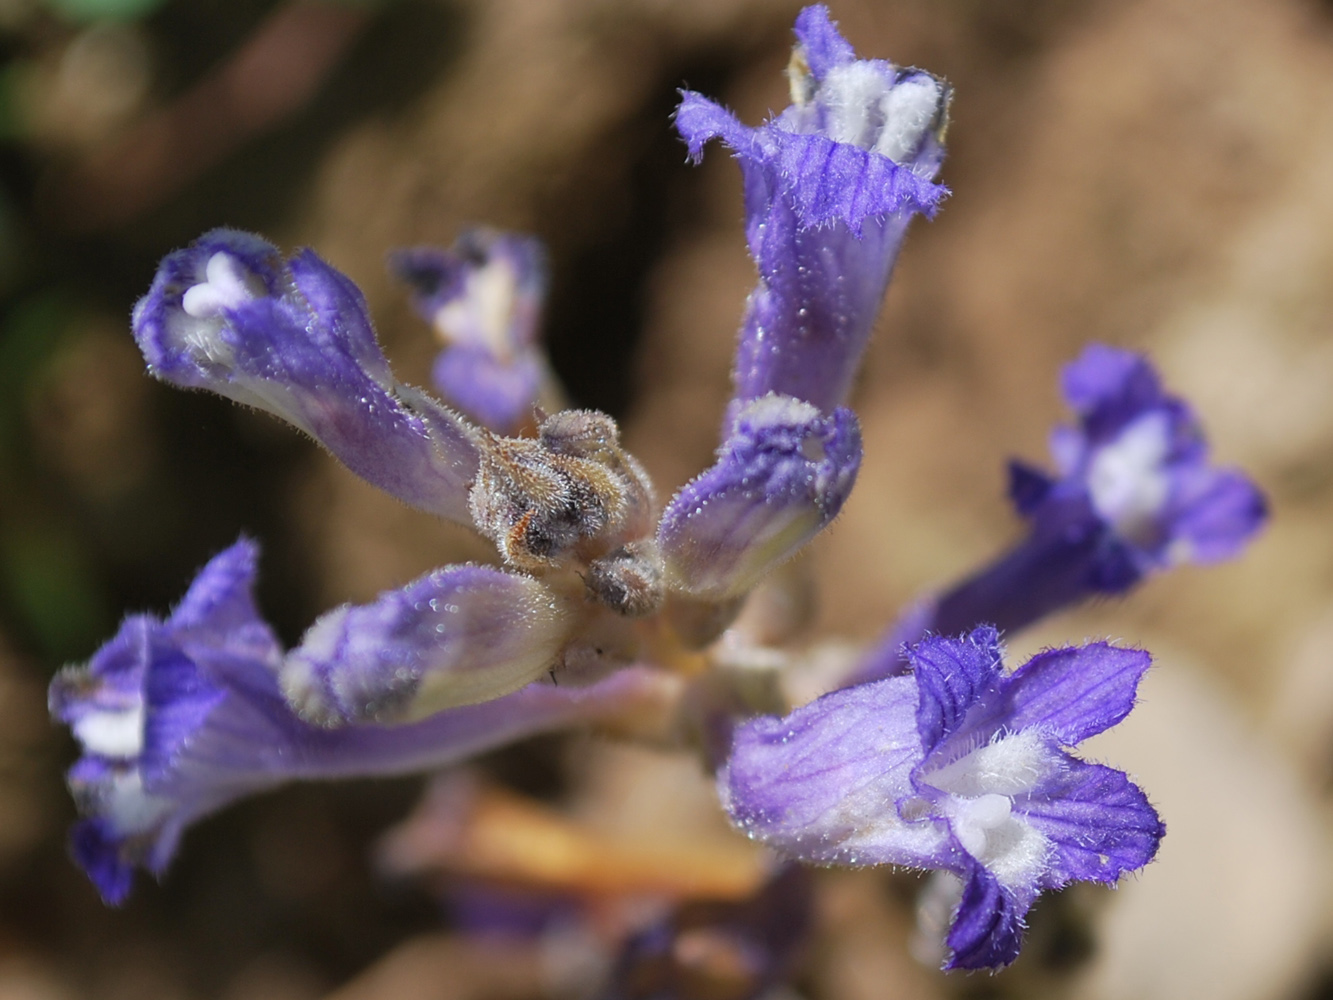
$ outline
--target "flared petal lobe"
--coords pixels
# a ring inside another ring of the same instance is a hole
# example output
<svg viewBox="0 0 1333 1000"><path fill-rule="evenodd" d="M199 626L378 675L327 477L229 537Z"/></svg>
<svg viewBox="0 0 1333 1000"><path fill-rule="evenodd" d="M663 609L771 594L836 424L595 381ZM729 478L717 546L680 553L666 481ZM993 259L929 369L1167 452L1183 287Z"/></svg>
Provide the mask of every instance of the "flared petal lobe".
<svg viewBox="0 0 1333 1000"><path fill-rule="evenodd" d="M199 575L174 616L164 623L145 615L128 618L117 635L98 651L85 667L64 669L51 684L50 707L54 717L69 724L85 753L68 774L71 789L85 817L73 832L71 846L77 859L110 904L122 901L130 889L132 868L141 864L157 874L165 867L185 824L239 796L276 783L267 769L254 767L253 757L280 735L273 719L288 713L272 682L282 653L273 633L257 615L250 594L256 555L254 544L243 540L216 557ZM231 686L263 685L269 680L269 702L256 704L228 696ZM219 726L225 735L220 742L206 731Z"/></svg>
<svg viewBox="0 0 1333 1000"><path fill-rule="evenodd" d="M1034 656L1007 679L1004 711L1005 724L1017 728L1038 727L1066 746L1072 746L1117 724L1127 716L1134 706L1139 683L1151 664L1151 656L1145 651L1118 647L1102 641L1081 646L1046 650Z"/></svg>
<svg viewBox="0 0 1333 1000"><path fill-rule="evenodd" d="M835 518L854 485L861 458L860 428L852 411L840 407L831 417L823 417L814 407L793 398L771 395L751 402L737 414L734 430L722 446L717 463L686 486L670 501L659 523L658 540L670 587L695 597L720 601L746 593L772 568L788 558Z"/></svg>
<svg viewBox="0 0 1333 1000"><path fill-rule="evenodd" d="M1065 766L1014 806L1016 810L1054 846L1042 881L1045 888L1059 888L1077 879L1114 884L1124 873L1140 869L1153 859L1166 828L1140 788L1123 772L1098 764L1089 764L1067 756Z"/></svg>
<svg viewBox="0 0 1333 1000"><path fill-rule="evenodd" d="M925 868L946 867L950 852L946 830L936 824L901 815L900 805L916 796L910 777L924 758L914 719L919 695L911 678L898 678L828 694L782 718L760 717L737 727L728 764L719 777L719 791L732 821L744 832L789 856L805 861L851 865L896 864Z"/></svg>
<svg viewBox="0 0 1333 1000"><path fill-rule="evenodd" d="M927 752L932 751L962 727L975 707L984 700L997 695L1001 671L1002 654L996 629L983 625L967 636L956 638L930 637L921 641L912 649L911 660L919 694L916 716L920 739Z"/></svg>
<svg viewBox="0 0 1333 1000"><path fill-rule="evenodd" d="M460 418L419 391L396 382L377 343L362 296L351 281L307 249L285 262L275 247L250 234L222 229L207 233L189 247L164 258L148 294L134 306L133 331L153 375L178 387L202 388L273 413L315 438L355 473L411 505L468 524L467 489L479 462L471 429Z"/></svg>
<svg viewBox="0 0 1333 1000"><path fill-rule="evenodd" d="M1146 357L1095 343L1063 371L1063 387L1066 400L1079 418L1077 427L1060 429L1053 437L1051 450L1062 475L1049 493L1023 511L1035 524L1067 517L1063 509L1085 498L1098 525L1107 536L1104 558L1132 565L1132 573L1101 572L1102 590L1124 590L1144 574L1183 561L1209 562L1234 556L1254 536L1266 518L1266 504L1259 490L1241 472L1212 466L1199 420L1185 400L1167 394ZM1113 585L1117 577L1127 577L1121 586Z"/></svg>
<svg viewBox="0 0 1333 1000"><path fill-rule="evenodd" d="M813 5L803 8L797 15L794 30L810 72L816 79L822 79L834 68L855 62L855 54L853 48L840 34L835 23L831 19L828 8L823 5Z"/></svg>
<svg viewBox="0 0 1333 1000"><path fill-rule="evenodd" d="M964 876L963 893L946 939L950 954L944 966L945 970L960 969L976 970L1001 968L1012 963L1020 953L1025 914L1028 909L983 866L975 863L968 866Z"/></svg>

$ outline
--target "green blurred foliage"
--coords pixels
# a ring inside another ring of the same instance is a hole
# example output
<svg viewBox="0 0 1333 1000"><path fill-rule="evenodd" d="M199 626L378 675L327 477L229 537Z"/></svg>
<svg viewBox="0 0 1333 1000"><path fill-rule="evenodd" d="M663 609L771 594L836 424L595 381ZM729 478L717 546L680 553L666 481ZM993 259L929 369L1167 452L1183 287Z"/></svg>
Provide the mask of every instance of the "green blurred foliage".
<svg viewBox="0 0 1333 1000"><path fill-rule="evenodd" d="M107 20L126 21L135 20L149 15L162 6L165 0L45 0L50 8L69 22L84 23Z"/></svg>

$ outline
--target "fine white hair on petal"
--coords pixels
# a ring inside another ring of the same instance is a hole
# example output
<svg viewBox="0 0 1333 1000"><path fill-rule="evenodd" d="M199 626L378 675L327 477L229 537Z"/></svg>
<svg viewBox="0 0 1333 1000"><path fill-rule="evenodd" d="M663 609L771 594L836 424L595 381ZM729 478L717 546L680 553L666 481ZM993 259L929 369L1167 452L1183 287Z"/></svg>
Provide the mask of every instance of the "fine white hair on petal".
<svg viewBox="0 0 1333 1000"><path fill-rule="evenodd" d="M772 392L746 403L737 415L738 422L742 421L757 430L773 427L806 425L819 420L821 416L819 409L810 403L790 396Z"/></svg>
<svg viewBox="0 0 1333 1000"><path fill-rule="evenodd" d="M939 113L942 95L940 83L927 75L917 75L902 80L890 88L880 103L884 124L874 144L875 151L898 163L908 162L917 153L924 135L931 128Z"/></svg>
<svg viewBox="0 0 1333 1000"><path fill-rule="evenodd" d="M1012 814L1012 801L1006 796L994 793L988 793L975 798L959 798L954 801L954 816L953 829L964 849L981 860L987 852L989 834L1000 829L1009 822Z"/></svg>
<svg viewBox="0 0 1333 1000"><path fill-rule="evenodd" d="M821 84L818 96L828 109L828 134L834 141L851 144L867 150L873 147L884 124L883 105L892 87L892 70L866 61L857 61L830 69Z"/></svg>
<svg viewBox="0 0 1333 1000"><path fill-rule="evenodd" d="M988 793L976 797L950 796L946 807L951 828L960 845L974 858L983 865L1006 887L1031 891L1048 864L1052 846L1048 838L1012 810L1012 799L1002 794Z"/></svg>
<svg viewBox="0 0 1333 1000"><path fill-rule="evenodd" d="M1039 730L1030 728L1008 735L1004 735L939 768L924 775L924 779L936 788L956 795L979 796L988 794L1013 795L1031 791L1037 784L1060 768L1060 759Z"/></svg>
<svg viewBox="0 0 1333 1000"><path fill-rule="evenodd" d="M985 831L985 847L982 853L974 856L992 872L1002 885L1012 888L1034 889L1036 881L1047 868L1052 849L1052 843L1039 831L1017 815L1013 815Z"/></svg>

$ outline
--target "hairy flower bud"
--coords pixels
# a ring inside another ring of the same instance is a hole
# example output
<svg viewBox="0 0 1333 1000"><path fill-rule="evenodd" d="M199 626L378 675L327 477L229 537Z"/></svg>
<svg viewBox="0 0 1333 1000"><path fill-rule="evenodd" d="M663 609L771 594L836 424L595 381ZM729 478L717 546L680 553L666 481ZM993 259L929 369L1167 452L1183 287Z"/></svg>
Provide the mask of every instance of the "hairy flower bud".
<svg viewBox="0 0 1333 1000"><path fill-rule="evenodd" d="M531 571L589 563L631 541L647 536L652 530L653 496L650 482L637 461L620 447L618 427L612 418L594 411L568 410L542 419L537 439L493 437L483 445L483 458L469 498L477 529L494 541L508 565Z"/></svg>
<svg viewBox="0 0 1333 1000"><path fill-rule="evenodd" d="M628 617L642 617L656 612L661 606L664 595L664 569L661 554L657 544L653 539L641 539L616 549L604 557L591 562L586 580L589 593L602 604Z"/></svg>

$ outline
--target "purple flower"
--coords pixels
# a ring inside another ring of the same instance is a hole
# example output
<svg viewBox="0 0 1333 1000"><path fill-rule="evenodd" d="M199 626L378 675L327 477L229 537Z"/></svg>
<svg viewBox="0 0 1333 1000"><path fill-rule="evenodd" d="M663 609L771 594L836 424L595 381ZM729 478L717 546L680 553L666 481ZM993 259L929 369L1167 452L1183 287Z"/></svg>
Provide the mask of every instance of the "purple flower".
<svg viewBox="0 0 1333 1000"><path fill-rule="evenodd" d="M1236 556L1256 534L1267 518L1267 505L1259 489L1241 471L1212 466L1198 418L1184 400L1166 393L1155 370L1144 356L1095 343L1063 371L1063 394L1078 417L1078 426L1056 428L1050 443L1059 477L1051 477L1023 463L1011 462L1009 495L1029 523L1029 535L1009 552L956 585L914 607L871 654L857 676L860 681L903 670L902 647L928 633L953 634L987 621L1009 632L1096 595L1125 593L1151 573L1185 562L1212 563Z"/></svg>
<svg viewBox="0 0 1333 1000"><path fill-rule="evenodd" d="M275 247L254 235L218 228L164 259L149 291L134 307L132 329L153 375L181 388L203 388L277 415L315 438L354 472L407 503L466 524L468 488L479 462L474 430L425 394L396 382L376 340L363 297L354 284L311 251L301 251L285 262Z"/></svg>
<svg viewBox="0 0 1333 1000"><path fill-rule="evenodd" d="M1147 653L1100 643L1041 652L1013 673L1004 673L997 631L986 625L959 639L929 637L910 650L911 673L833 692L781 718L760 717L737 727L729 761L719 776L720 794L739 828L791 858L822 864L857 865L889 864L951 872L962 880L962 895L946 941L952 954L945 968L1001 967L1017 957L1025 914L1039 893L1082 879L1111 884L1152 860L1165 828L1139 788L1120 771L1079 760L1066 751L1123 719L1133 707L1138 682L1151 661Z"/></svg>
<svg viewBox="0 0 1333 1000"><path fill-rule="evenodd" d="M947 189L932 182L942 160L950 88L929 74L877 60L857 60L823 6L810 6L798 15L795 30L798 40L789 69L793 104L773 120L754 128L742 125L731 113L695 92L684 92L675 123L696 161L708 140L721 137L738 157L744 174L747 238L759 271L759 284L750 296L734 368L734 410L746 401L774 392L810 402L826 413L845 400L880 306L907 224L915 213L933 214Z"/></svg>
<svg viewBox="0 0 1333 1000"><path fill-rule="evenodd" d="M853 412L840 406L831 417L823 417L814 406L793 398L772 394L746 403L736 414L733 431L720 449L717 463L683 488L663 511L657 538L671 588L697 598L721 602L747 593L772 567L789 557L836 517L854 484L861 457L860 429Z"/></svg>
<svg viewBox="0 0 1333 1000"><path fill-rule="evenodd" d="M433 381L443 396L469 416L496 433L513 434L532 421L535 406L558 410L559 395L537 339L547 280L545 251L537 238L479 227L465 230L450 250L422 247L398 251L390 256L390 270L414 288L416 309L433 327L445 346L433 366Z"/></svg>
<svg viewBox="0 0 1333 1000"><path fill-rule="evenodd" d="M388 591L368 606L344 605L322 614L283 663L281 680L288 699L302 717L321 724L340 725L349 722L396 722L424 717L442 709L491 700L528 684L550 670L577 620L575 610L558 594L533 578L486 567L464 565L441 568L399 589Z"/></svg>
<svg viewBox="0 0 1333 1000"><path fill-rule="evenodd" d="M489 702L439 712L420 722L395 726L365 725L326 729L301 720L290 708L278 682L285 655L272 631L257 614L251 594L256 556L254 544L243 540L214 558L198 575L182 602L165 621L144 615L131 617L86 666L66 668L53 682L50 695L51 714L69 725L84 751L68 778L83 817L70 834L73 854L109 903L123 902L131 888L136 866L159 875L166 869L185 827L235 800L292 780L396 774L432 769L536 733L650 707L661 694L661 673L643 668L624 669L591 685L535 683ZM392 647L410 666L435 647L435 640L418 629L415 635L397 634ZM342 609L334 615L375 614L371 609Z"/></svg>

